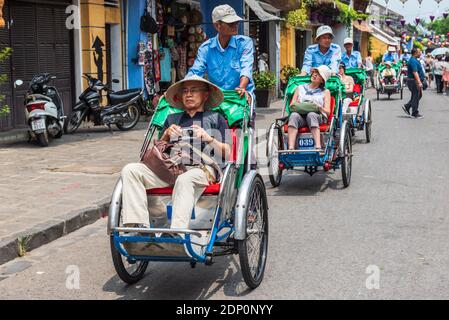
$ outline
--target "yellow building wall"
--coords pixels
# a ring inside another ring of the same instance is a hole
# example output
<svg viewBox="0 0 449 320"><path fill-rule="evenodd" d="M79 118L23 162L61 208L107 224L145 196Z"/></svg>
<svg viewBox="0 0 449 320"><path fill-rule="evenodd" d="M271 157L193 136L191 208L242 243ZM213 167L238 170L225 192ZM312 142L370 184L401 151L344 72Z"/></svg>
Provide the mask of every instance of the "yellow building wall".
<svg viewBox="0 0 449 320"><path fill-rule="evenodd" d="M296 67L295 50L295 29L284 25L281 28L281 41L280 56L280 60L281 68L287 65L291 66Z"/></svg>
<svg viewBox="0 0 449 320"><path fill-rule="evenodd" d="M372 53L373 60L380 56L382 56L385 52L387 50L388 46L387 44L381 41L375 37L371 37Z"/></svg>
<svg viewBox="0 0 449 320"><path fill-rule="evenodd" d="M104 0L85 0L80 3L81 21L82 60L83 64L82 69L84 73L89 73L98 78L97 65L96 67L94 56L97 56L93 47L94 41L98 37L104 45L102 48L103 58L102 65L104 82L108 82L107 75L107 58L106 28L106 24L121 24L121 12L120 8L110 7L104 7ZM87 88L87 81L83 79L83 88ZM115 41L120 41L120 39L115 39Z"/></svg>

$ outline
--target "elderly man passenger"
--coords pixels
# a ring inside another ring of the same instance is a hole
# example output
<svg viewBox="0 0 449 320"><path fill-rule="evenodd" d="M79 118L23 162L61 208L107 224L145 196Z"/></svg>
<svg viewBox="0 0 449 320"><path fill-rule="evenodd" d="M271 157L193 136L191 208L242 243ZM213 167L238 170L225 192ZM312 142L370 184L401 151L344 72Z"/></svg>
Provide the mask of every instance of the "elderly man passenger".
<svg viewBox="0 0 449 320"><path fill-rule="evenodd" d="M166 93L166 98L170 105L184 110L184 112L170 115L166 119L161 140L171 141L173 137L183 136L181 128L194 127L197 138L201 138L201 149L212 148L214 153L227 159L231 150L230 145L224 142L227 127L227 123L223 116L208 110L218 105L223 101L223 94L217 86L198 76L191 76L171 86ZM165 187L170 186L158 177L158 172L152 172L144 163L133 163L125 166L121 173L123 184L123 224L128 227L149 227L149 215L146 189ZM173 202L172 218L170 227L174 229L185 229L189 227L190 219L193 208L206 187L215 179L216 173L212 167L186 166L188 171L178 176L174 186L172 198ZM217 135L211 136L210 130L215 131Z"/></svg>

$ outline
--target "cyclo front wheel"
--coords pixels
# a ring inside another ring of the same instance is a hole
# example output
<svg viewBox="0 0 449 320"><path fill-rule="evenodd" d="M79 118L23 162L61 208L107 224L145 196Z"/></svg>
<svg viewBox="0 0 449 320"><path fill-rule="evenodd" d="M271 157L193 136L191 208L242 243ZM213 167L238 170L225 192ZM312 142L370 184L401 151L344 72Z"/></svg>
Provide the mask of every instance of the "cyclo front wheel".
<svg viewBox="0 0 449 320"><path fill-rule="evenodd" d="M341 166L343 184L345 188L349 186L350 185L352 170L352 145L350 135L348 130L346 130L345 135L343 146L343 150L341 150L343 159L342 160L342 168Z"/></svg>
<svg viewBox="0 0 449 320"><path fill-rule="evenodd" d="M282 150L282 134L279 129L275 124L271 125L268 135L267 144L267 158L268 162L267 164L269 176L270 181L273 187L277 187L280 183L282 178L282 170L279 166L279 153L278 155L279 150Z"/></svg>
<svg viewBox="0 0 449 320"><path fill-rule="evenodd" d="M133 284L137 282L143 278L145 274L146 270L148 266L148 261L141 261L129 262L127 258L123 256L120 252L115 246L114 242L114 238L112 235L110 238L110 245L113 262L116 271L121 280L129 284ZM120 206L119 221L119 225L122 225L121 221L122 221L121 207Z"/></svg>
<svg viewBox="0 0 449 320"><path fill-rule="evenodd" d="M268 244L268 208L265 187L261 177L258 174L253 181L249 190L250 195L246 204L246 239L237 241L239 255L241 268L244 280L248 287L253 289L259 286L263 279L266 263Z"/></svg>

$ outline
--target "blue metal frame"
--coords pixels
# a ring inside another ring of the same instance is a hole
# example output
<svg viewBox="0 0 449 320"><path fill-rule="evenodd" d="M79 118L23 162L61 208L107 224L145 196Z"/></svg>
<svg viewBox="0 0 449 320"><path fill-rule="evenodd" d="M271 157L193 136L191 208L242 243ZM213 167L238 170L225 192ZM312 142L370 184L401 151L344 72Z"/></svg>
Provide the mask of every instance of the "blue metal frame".
<svg viewBox="0 0 449 320"><path fill-rule="evenodd" d="M234 230L233 226L229 221L225 221L220 224L221 207L218 207L216 213L216 217L209 242L206 248L205 254L201 256L197 254L193 249L190 237L190 234L185 234L185 239L181 238L147 236L120 236L118 231L113 232L114 246L119 252L131 262L140 261L156 261L179 262L196 262L205 263L207 255L213 252L214 244L228 238ZM179 257L149 256L130 255L125 248L121 244L123 243L172 243L185 245L187 250L191 257ZM227 228L231 229L224 234L218 237L217 236L219 232Z"/></svg>

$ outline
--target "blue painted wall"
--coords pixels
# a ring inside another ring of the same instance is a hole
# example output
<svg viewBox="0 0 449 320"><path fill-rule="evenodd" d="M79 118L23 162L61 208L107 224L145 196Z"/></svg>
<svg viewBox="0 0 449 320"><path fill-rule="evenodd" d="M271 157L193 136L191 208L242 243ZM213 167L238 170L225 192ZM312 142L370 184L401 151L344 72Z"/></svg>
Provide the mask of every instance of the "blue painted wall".
<svg viewBox="0 0 449 320"><path fill-rule="evenodd" d="M138 42L143 39L147 44L147 38L146 34L141 32L140 27L140 20L145 8L145 0L125 0L126 4L125 8L126 12L127 34L128 68L128 88L144 88L143 75L143 66L138 65L138 63L132 60L138 59Z"/></svg>
<svg viewBox="0 0 449 320"><path fill-rule="evenodd" d="M211 15L214 8L219 5L227 4L234 8L234 9L239 16L243 18L243 10L244 4L243 0L201 0L201 11L203 15L203 20L205 23L204 28L208 37L210 38L214 37L217 33L212 23L212 19ZM239 33L243 35L243 25L244 24L240 23Z"/></svg>

